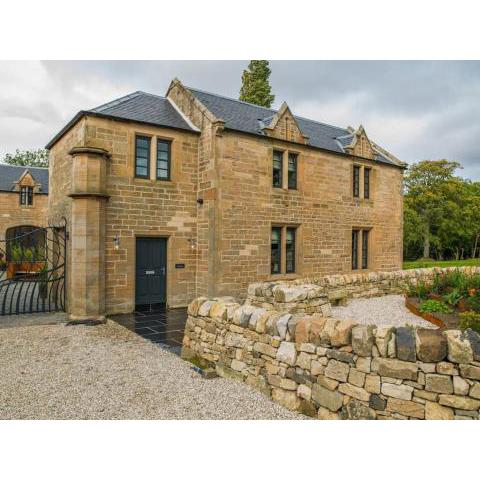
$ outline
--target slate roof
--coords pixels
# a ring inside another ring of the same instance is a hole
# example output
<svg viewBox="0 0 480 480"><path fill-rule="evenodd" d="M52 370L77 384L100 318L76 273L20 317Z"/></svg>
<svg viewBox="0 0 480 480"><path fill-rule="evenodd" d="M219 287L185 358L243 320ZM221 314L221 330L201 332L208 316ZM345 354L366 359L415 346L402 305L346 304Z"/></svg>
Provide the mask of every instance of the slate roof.
<svg viewBox="0 0 480 480"><path fill-rule="evenodd" d="M193 88L187 87L194 96L213 113L216 117L225 121L225 128L258 135L263 135L262 128L269 125L273 117L277 111L275 110L255 105ZM300 129L308 138L308 145L339 153L345 153L344 147L350 144L353 136L348 129L335 126L293 115ZM382 154L377 153L376 161L393 165L398 165Z"/></svg>
<svg viewBox="0 0 480 480"><path fill-rule="evenodd" d="M44 194L48 194L49 172L47 168L42 168L22 166L17 166L0 163L0 191L5 191L9 192L13 191L13 185L23 174L27 170L28 170L36 182L41 183L41 189L40 193Z"/></svg>
<svg viewBox="0 0 480 480"><path fill-rule="evenodd" d="M50 142L45 148L49 148L85 114L138 122L152 125L198 132L197 128L187 120L167 98L144 92L138 91L90 110L81 110ZM242 132L264 136L262 129L270 124L277 111L234 99L192 88L186 87L214 116L225 122L225 128ZM346 153L344 147L350 144L353 134L347 129L334 126L297 116L294 116L302 133L308 137L308 145L338 153ZM393 165L399 165L383 154L377 151L375 160Z"/></svg>

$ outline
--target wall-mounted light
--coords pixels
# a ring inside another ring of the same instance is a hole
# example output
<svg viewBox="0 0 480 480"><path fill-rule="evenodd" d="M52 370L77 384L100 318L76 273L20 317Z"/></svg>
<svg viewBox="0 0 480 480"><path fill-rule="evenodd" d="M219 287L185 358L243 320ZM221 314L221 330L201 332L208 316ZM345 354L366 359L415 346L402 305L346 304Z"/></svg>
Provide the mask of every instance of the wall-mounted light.
<svg viewBox="0 0 480 480"><path fill-rule="evenodd" d="M189 238L188 241L190 244L191 250L194 251L195 251L197 244L196 239L192 238Z"/></svg>
<svg viewBox="0 0 480 480"><path fill-rule="evenodd" d="M119 249L120 245L120 239L118 234L116 234L113 240L114 244L114 249L117 250Z"/></svg>
<svg viewBox="0 0 480 480"><path fill-rule="evenodd" d="M203 205L204 201L203 198L199 198L196 200L199 205Z"/></svg>

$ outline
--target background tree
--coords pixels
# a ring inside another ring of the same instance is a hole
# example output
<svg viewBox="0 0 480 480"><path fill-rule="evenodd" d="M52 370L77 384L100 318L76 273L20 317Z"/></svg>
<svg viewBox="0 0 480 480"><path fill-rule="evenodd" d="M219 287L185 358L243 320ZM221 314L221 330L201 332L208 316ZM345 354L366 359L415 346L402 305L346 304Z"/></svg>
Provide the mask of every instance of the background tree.
<svg viewBox="0 0 480 480"><path fill-rule="evenodd" d="M242 75L242 85L239 99L243 101L270 108L275 98L275 97L271 92L271 87L269 81L271 71L269 67L269 62L265 60L251 60L247 68Z"/></svg>
<svg viewBox="0 0 480 480"><path fill-rule="evenodd" d="M455 171L462 166L458 163L445 160L423 161L409 167L405 175L404 218L404 258L429 258L435 256L437 260L450 259L462 259L467 256L474 258L480 254L480 182L473 182L454 175Z"/></svg>
<svg viewBox="0 0 480 480"><path fill-rule="evenodd" d="M25 150L21 151L17 149L14 154L7 153L3 159L3 162L12 165L26 166L39 167L48 167L48 151L44 149L30 150Z"/></svg>

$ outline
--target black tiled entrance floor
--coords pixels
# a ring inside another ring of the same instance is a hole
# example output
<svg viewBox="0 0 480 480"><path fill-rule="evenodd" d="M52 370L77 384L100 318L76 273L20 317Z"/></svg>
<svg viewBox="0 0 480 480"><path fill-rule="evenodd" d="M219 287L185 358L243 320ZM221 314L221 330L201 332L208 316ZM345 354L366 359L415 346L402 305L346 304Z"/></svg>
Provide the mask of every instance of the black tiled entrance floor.
<svg viewBox="0 0 480 480"><path fill-rule="evenodd" d="M170 351L179 355L181 350L185 325L187 318L187 308L169 309L165 309L165 305L152 305L151 311L148 306L145 308L136 308L139 310L129 314L113 315L109 317L121 325L149 340Z"/></svg>

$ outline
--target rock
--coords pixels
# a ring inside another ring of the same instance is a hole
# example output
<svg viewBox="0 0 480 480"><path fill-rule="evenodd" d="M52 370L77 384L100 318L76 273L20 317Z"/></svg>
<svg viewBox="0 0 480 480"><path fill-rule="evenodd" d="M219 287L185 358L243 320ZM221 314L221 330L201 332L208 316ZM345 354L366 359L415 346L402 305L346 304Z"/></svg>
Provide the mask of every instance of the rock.
<svg viewBox="0 0 480 480"><path fill-rule="evenodd" d="M393 333L389 342L388 343L387 349L388 357L391 358L396 358L396 334Z"/></svg>
<svg viewBox="0 0 480 480"><path fill-rule="evenodd" d="M436 369L436 364L434 363L422 363L418 362L417 364L422 372L425 373L435 373Z"/></svg>
<svg viewBox="0 0 480 480"><path fill-rule="evenodd" d="M353 364L355 364L354 358L353 354L347 352L343 352L335 349L327 349L326 354L327 358L331 359L332 358L342 362Z"/></svg>
<svg viewBox="0 0 480 480"><path fill-rule="evenodd" d="M387 403L385 399L376 394L372 394L370 395L369 406L373 409L382 411L385 410L386 406Z"/></svg>
<svg viewBox="0 0 480 480"><path fill-rule="evenodd" d="M448 330L444 332L444 334L447 340L448 346L448 361L456 363L468 363L473 361L473 351L469 341L466 335L462 332L458 330Z"/></svg>
<svg viewBox="0 0 480 480"><path fill-rule="evenodd" d="M317 415L317 418L321 420L339 420L339 414L337 413L332 412L328 409L324 407L319 407Z"/></svg>
<svg viewBox="0 0 480 480"><path fill-rule="evenodd" d="M381 388L380 376L371 374L368 374L366 377L364 386L365 390L371 393L380 394Z"/></svg>
<svg viewBox="0 0 480 480"><path fill-rule="evenodd" d="M465 378L476 380L480 380L480 367L475 366L471 365L460 365L460 371L461 375Z"/></svg>
<svg viewBox="0 0 480 480"><path fill-rule="evenodd" d="M376 372L380 375L383 376L415 381L417 380L418 368L416 364L395 359L381 358L379 357L372 360L372 371Z"/></svg>
<svg viewBox="0 0 480 480"><path fill-rule="evenodd" d="M357 400L353 399L344 406L341 413L342 418L350 420L376 420L376 414L373 409L368 407Z"/></svg>
<svg viewBox="0 0 480 480"><path fill-rule="evenodd" d="M308 292L304 286L300 287L288 287L284 285L276 285L272 291L276 302L283 303L299 302L306 299Z"/></svg>
<svg viewBox="0 0 480 480"><path fill-rule="evenodd" d="M349 373L348 377L348 381L349 383L358 387L363 387L365 383L365 380L366 374L357 370L351 367Z"/></svg>
<svg viewBox="0 0 480 480"><path fill-rule="evenodd" d="M333 333L330 338L331 344L332 346L336 346L351 345L351 332L353 328L358 324L351 320L340 320L336 325Z"/></svg>
<svg viewBox="0 0 480 480"><path fill-rule="evenodd" d="M354 352L358 355L366 357L371 356L373 344L375 339L374 335L375 329L373 325L358 325L352 329L352 345Z"/></svg>
<svg viewBox="0 0 480 480"><path fill-rule="evenodd" d="M393 412L406 416L420 419L424 419L425 415L425 406L421 404L411 401L393 398L391 396L387 401L387 410Z"/></svg>
<svg viewBox="0 0 480 480"><path fill-rule="evenodd" d="M260 353L268 356L272 358L276 358L277 353L277 349L270 345L264 343L258 342L256 342L253 347L253 350Z"/></svg>
<svg viewBox="0 0 480 480"><path fill-rule="evenodd" d="M249 323L248 326L251 330L256 330L257 324L259 320L264 316L265 320L265 322L269 315L267 311L265 309L261 308L256 308L252 313L249 319ZM213 313L210 314L213 316Z"/></svg>
<svg viewBox="0 0 480 480"><path fill-rule="evenodd" d="M326 318L316 315L311 316L310 333L310 337L309 341L316 345L320 345L321 341L321 334L326 322Z"/></svg>
<svg viewBox="0 0 480 480"><path fill-rule="evenodd" d="M314 354L315 354L316 350L316 349L315 345L308 343L301 343L298 347L297 349L303 352Z"/></svg>
<svg viewBox="0 0 480 480"><path fill-rule="evenodd" d="M428 392L424 390L416 389L414 389L414 396L427 400L434 402L438 401L438 394L433 392Z"/></svg>
<svg viewBox="0 0 480 480"><path fill-rule="evenodd" d="M440 330L426 329L420 328L416 330L416 346L418 359L424 362L438 362L444 360L447 355L447 341Z"/></svg>
<svg viewBox="0 0 480 480"><path fill-rule="evenodd" d="M320 306L321 312L324 317L331 317L332 315L331 303L326 303Z"/></svg>
<svg viewBox="0 0 480 480"><path fill-rule="evenodd" d="M282 342L276 354L276 358L278 361L286 363L291 366L294 366L296 362L296 353L295 344L291 342Z"/></svg>
<svg viewBox="0 0 480 480"><path fill-rule="evenodd" d="M384 357L388 357L388 344L392 337L394 331L394 327L390 326L386 326L384 327L378 327L375 334L375 343L377 347L380 356Z"/></svg>
<svg viewBox="0 0 480 480"><path fill-rule="evenodd" d="M342 382L346 382L348 377L349 371L349 365L345 363L337 361L338 360L331 359L328 364L325 370L325 376Z"/></svg>
<svg viewBox="0 0 480 480"><path fill-rule="evenodd" d="M227 309L226 304L220 301L215 301L211 307L210 312L210 317L222 320L226 320L227 318Z"/></svg>
<svg viewBox="0 0 480 480"><path fill-rule="evenodd" d="M198 311L200 307L207 299L206 297L197 297L188 305L188 309L187 310L189 315L196 317L198 315Z"/></svg>
<svg viewBox="0 0 480 480"><path fill-rule="evenodd" d="M311 325L311 321L309 317L303 317L297 322L295 332L295 342L298 344L307 344L309 341L310 331Z"/></svg>
<svg viewBox="0 0 480 480"><path fill-rule="evenodd" d="M480 399L480 383L476 383L476 381L472 387L471 387L469 395L474 398L476 399ZM463 393L460 394L464 395ZM456 391L455 393L457 393Z"/></svg>
<svg viewBox="0 0 480 480"><path fill-rule="evenodd" d="M247 367L246 363L238 360L237 359L233 359L231 365L231 367L233 370L241 372L242 371Z"/></svg>
<svg viewBox="0 0 480 480"><path fill-rule="evenodd" d="M287 391L282 389L276 388L272 388L272 399L276 402L288 409L293 410L298 410L300 404L300 400L297 396L296 391Z"/></svg>
<svg viewBox="0 0 480 480"><path fill-rule="evenodd" d="M370 358L358 357L356 362L356 366L357 370L358 370L365 373L370 373L371 369L371 360Z"/></svg>
<svg viewBox="0 0 480 480"><path fill-rule="evenodd" d="M294 380L287 378L281 378L279 386L283 389L292 391L296 391L297 389L297 384Z"/></svg>
<svg viewBox="0 0 480 480"><path fill-rule="evenodd" d="M412 328L404 327L400 327L396 329L396 346L397 358L400 360L415 362L416 360L416 351L415 332Z"/></svg>
<svg viewBox="0 0 480 480"><path fill-rule="evenodd" d="M447 362L441 362L437 363L436 368L437 373L447 375L458 375L458 370L456 369L454 364Z"/></svg>
<svg viewBox="0 0 480 480"><path fill-rule="evenodd" d="M480 334L476 332L469 328L465 330L465 333L467 338L470 343L472 349L473 355L475 361L480 361Z"/></svg>
<svg viewBox="0 0 480 480"><path fill-rule="evenodd" d="M457 395L468 395L469 390L470 386L464 379L459 376L454 376L453 379L453 385L454 393ZM444 393L449 393L447 392L441 392Z"/></svg>
<svg viewBox="0 0 480 480"><path fill-rule="evenodd" d="M240 326L244 328L248 328L250 318L254 311L258 309L250 305L243 305L236 309L233 315L233 323Z"/></svg>
<svg viewBox="0 0 480 480"><path fill-rule="evenodd" d="M311 355L303 352L300 352L300 353L297 357L296 365L306 370L310 370L311 368Z"/></svg>
<svg viewBox="0 0 480 480"><path fill-rule="evenodd" d="M339 321L335 319L331 318L327 318L323 328L320 335L320 341L321 345L330 345L331 343L331 337L333 336L335 329L336 325Z"/></svg>
<svg viewBox="0 0 480 480"><path fill-rule="evenodd" d="M469 410L478 410L480 407L480 400L472 399L464 396L448 395L441 394L439 397L439 403L442 405L458 409Z"/></svg>
<svg viewBox="0 0 480 480"><path fill-rule="evenodd" d="M437 402L426 401L425 406L425 419L430 420L454 420L454 413L452 409L438 404Z"/></svg>
<svg viewBox="0 0 480 480"><path fill-rule="evenodd" d="M317 378L317 383L322 386L332 391L336 389L339 383L338 381L328 378L323 375L322 375Z"/></svg>
<svg viewBox="0 0 480 480"><path fill-rule="evenodd" d="M426 383L425 390L440 393L453 394L453 384L450 376L441 375L435 374L426 374Z"/></svg>
<svg viewBox="0 0 480 480"><path fill-rule="evenodd" d="M246 339L240 334L231 332L227 332L225 336L225 346L228 347L242 348L246 343Z"/></svg>
<svg viewBox="0 0 480 480"><path fill-rule="evenodd" d="M274 315L274 312L270 311L266 311L264 315L260 315L256 320L255 331L258 333L262 334L266 332L266 325L270 317L270 316ZM249 327L251 324L249 320L249 322Z"/></svg>
<svg viewBox="0 0 480 480"><path fill-rule="evenodd" d="M302 384L298 386L297 391L297 395L298 397L306 400L309 401L311 400L311 396L312 392L311 388L305 385Z"/></svg>
<svg viewBox="0 0 480 480"><path fill-rule="evenodd" d="M317 405L325 407L334 412L338 411L343 405L343 395L335 391L329 390L315 383L312 387L312 399Z"/></svg>
<svg viewBox="0 0 480 480"><path fill-rule="evenodd" d="M339 392L359 400L368 402L371 394L362 388L352 385L348 383L343 383L338 386Z"/></svg>
<svg viewBox="0 0 480 480"><path fill-rule="evenodd" d="M325 370L325 365L316 360L312 360L311 363L311 374L315 376L323 374Z"/></svg>
<svg viewBox="0 0 480 480"><path fill-rule="evenodd" d="M398 385L387 383L383 383L381 387L381 392L383 395L399 399L407 400L411 400L413 392L413 387L405 385Z"/></svg>
<svg viewBox="0 0 480 480"><path fill-rule="evenodd" d="M276 324L277 328L278 334L283 341L286 337L288 327L288 323L292 317L292 315L290 314L285 314L279 317Z"/></svg>
<svg viewBox="0 0 480 480"><path fill-rule="evenodd" d="M214 302L211 300L205 300L200 306L198 310L198 316L202 316L205 317L209 316L211 307L212 307L215 302Z"/></svg>

